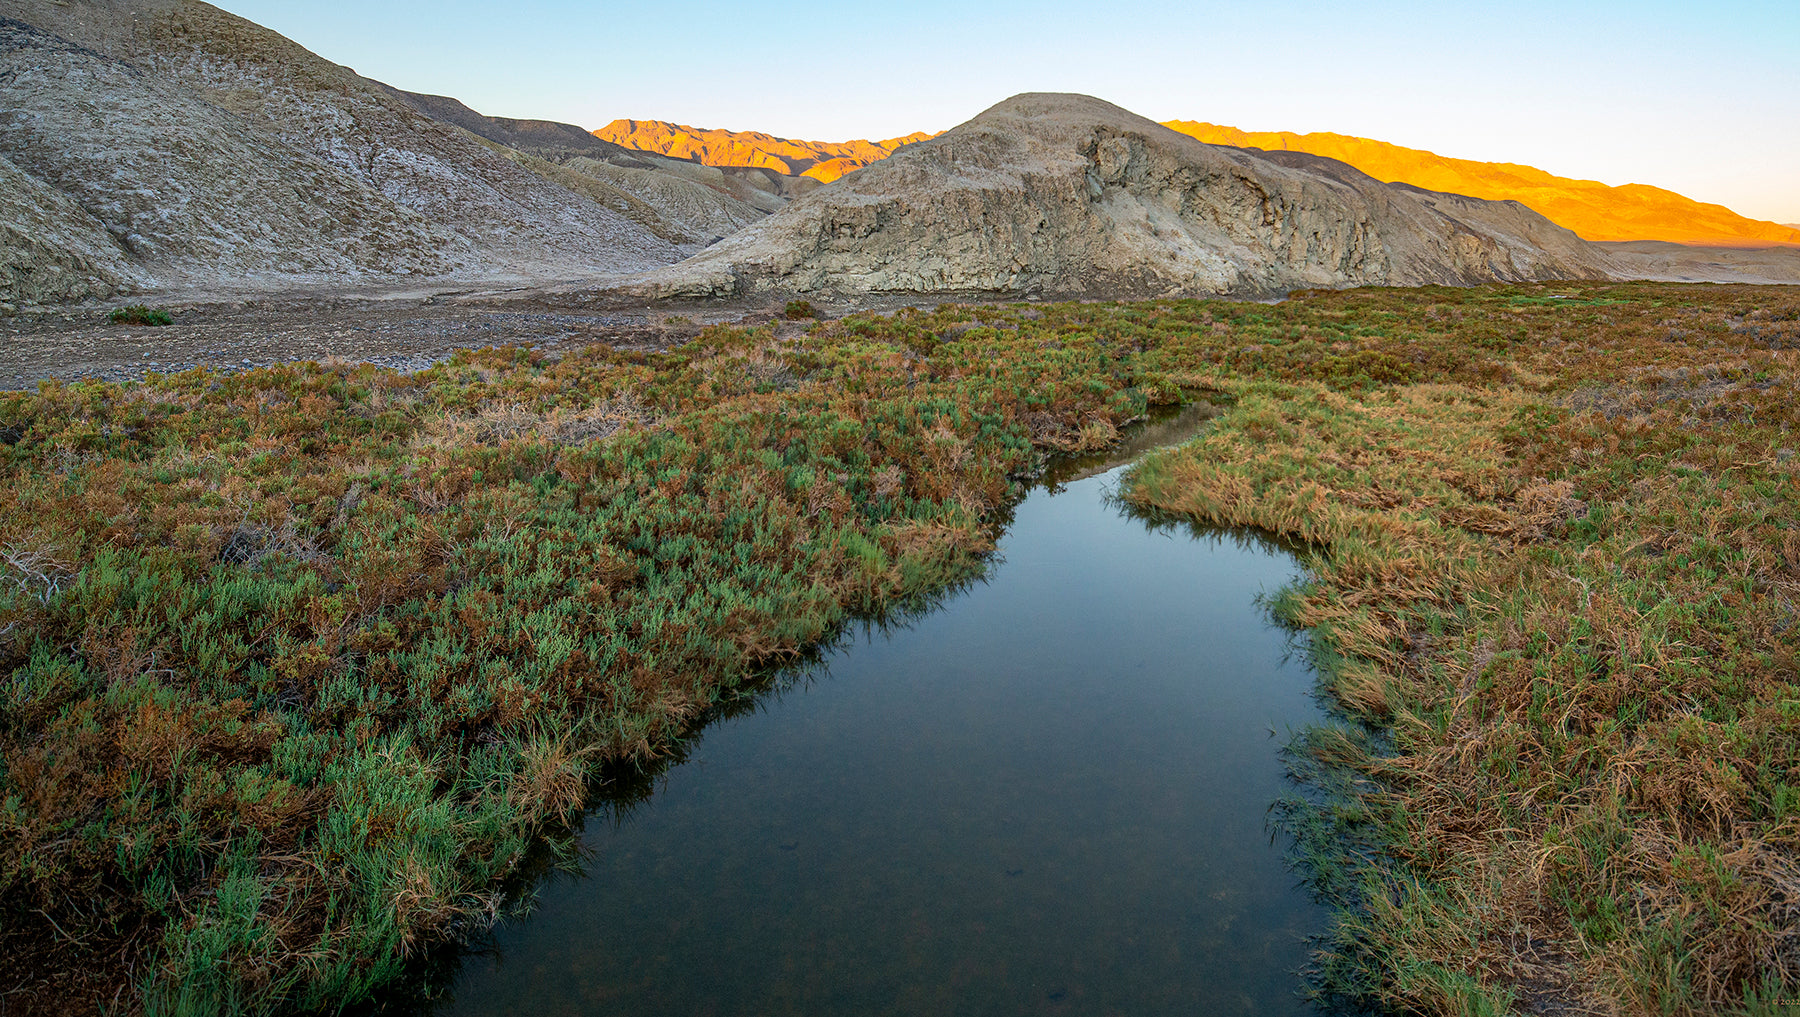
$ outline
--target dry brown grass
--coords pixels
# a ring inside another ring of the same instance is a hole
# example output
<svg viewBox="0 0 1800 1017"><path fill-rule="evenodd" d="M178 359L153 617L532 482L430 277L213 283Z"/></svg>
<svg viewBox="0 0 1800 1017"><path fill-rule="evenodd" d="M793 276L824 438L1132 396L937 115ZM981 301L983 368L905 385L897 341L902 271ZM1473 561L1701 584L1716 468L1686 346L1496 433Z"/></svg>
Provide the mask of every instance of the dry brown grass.
<svg viewBox="0 0 1800 1017"><path fill-rule="evenodd" d="M1316 546L1309 581L1280 604L1282 615L1313 632L1339 703L1388 731L1385 747L1322 739L1319 755L1366 777L1359 821L1381 829L1379 862L1367 866L1327 968L1393 1007L1432 1015L1527 1012L1631 1014L1767 1013L1800 991L1795 872L1800 871L1800 686L1795 686L1795 604L1800 601L1800 490L1791 449L1797 362L1775 332L1732 323L1787 319L1788 291L1582 286L1561 307L1529 291L1502 303L1479 293L1422 307L1396 295L1320 295L1288 310L1287 317L1329 322L1380 307L1380 332L1354 344L1408 368L1408 384L1325 385L1293 378L1319 369L1304 340L1280 359L1192 375L1237 397L1212 434L1139 467L1129 497L1218 523L1258 526ZM1455 321L1440 335L1417 321Z"/></svg>

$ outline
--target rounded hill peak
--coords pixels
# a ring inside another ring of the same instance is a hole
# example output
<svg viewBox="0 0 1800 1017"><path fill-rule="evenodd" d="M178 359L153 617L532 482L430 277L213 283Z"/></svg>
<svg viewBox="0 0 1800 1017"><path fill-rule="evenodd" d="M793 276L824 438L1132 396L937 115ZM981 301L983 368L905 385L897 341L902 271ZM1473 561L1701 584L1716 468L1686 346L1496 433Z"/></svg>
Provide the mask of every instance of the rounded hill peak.
<svg viewBox="0 0 1800 1017"><path fill-rule="evenodd" d="M1612 276L1609 256L1525 207L1384 184L1335 159L1207 145L1104 100L1081 94L1035 92L1012 96L939 136L903 147L887 158L813 192L691 260L649 274L631 289L652 296L732 295L763 290L798 293L921 292L1058 296L1271 295L1298 288Z"/></svg>

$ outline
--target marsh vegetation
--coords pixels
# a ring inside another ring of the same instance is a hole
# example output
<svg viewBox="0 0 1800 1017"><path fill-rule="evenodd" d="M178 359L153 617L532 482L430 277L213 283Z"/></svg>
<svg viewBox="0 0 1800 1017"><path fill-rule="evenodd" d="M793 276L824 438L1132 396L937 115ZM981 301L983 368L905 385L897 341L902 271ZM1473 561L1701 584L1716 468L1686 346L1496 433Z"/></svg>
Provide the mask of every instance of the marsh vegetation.
<svg viewBox="0 0 1800 1017"><path fill-rule="evenodd" d="M1800 576L1793 427L1800 293L1776 288L1587 284L1297 294L1279 305L1189 301L946 308L821 322L800 339L719 327L670 354L484 350L405 376L371 367L292 365L218 377L200 370L132 385L52 383L1 399L0 646L0 938L7 1005L24 1013L79 1001L153 1013L315 1010L367 1000L405 976L409 959L490 919L501 880L581 806L603 764L656 754L708 705L862 613L968 577L993 544L989 520L1048 451L1103 447L1150 405L1202 388L1225 410L1202 440L1151 457L1131 478L1128 497L1208 522L1254 526L1311 545L1307 579L1274 606L1310 633L1330 693L1364 726L1315 734L1303 748L1353 804L1288 810L1321 890L1343 909L1321 984L1405 1009L1453 1015L1553 1003L1621 1014L1757 1011L1800 989L1795 593Z"/></svg>
<svg viewBox="0 0 1800 1017"><path fill-rule="evenodd" d="M1005 516L993 565L925 610L854 625L815 661L786 669L771 687L732 702L652 764L612 780L584 818L576 851L535 895L537 903L468 950L434 1015L496 1017L511 1014L915 1015L955 1013L1309 1015L1297 975L1327 914L1295 880L1267 826L1268 804L1286 789L1281 735L1324 721L1304 657L1257 601L1296 578L1290 551L1249 533L1202 530L1113 500L1119 462L1060 462ZM1188 413L1156 430L1190 432L1202 415Z"/></svg>

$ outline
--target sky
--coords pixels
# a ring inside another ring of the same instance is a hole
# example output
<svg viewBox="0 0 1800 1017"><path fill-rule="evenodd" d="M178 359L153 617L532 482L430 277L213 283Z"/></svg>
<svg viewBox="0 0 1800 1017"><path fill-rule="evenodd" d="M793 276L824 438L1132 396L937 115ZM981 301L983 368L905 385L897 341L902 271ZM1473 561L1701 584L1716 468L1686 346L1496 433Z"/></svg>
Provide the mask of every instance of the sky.
<svg viewBox="0 0 1800 1017"><path fill-rule="evenodd" d="M1761 219L1800 224L1800 3L1795 0L1516 0L1506 3L1267 0L1261 3L1176 3L1165 0L863 3L755 5L684 0L626 3L520 0L502 5L454 0L361 0L353 4L292 0L215 0L218 6L280 32L326 58L403 89L455 96L486 115L566 121L591 129L623 117L817 140L877 139L952 127L1013 93L1068 90L1097 96L1155 120L1196 119L1252 130L1327 131L1366 137L1459 158L1524 163L1562 176L1660 186Z"/></svg>

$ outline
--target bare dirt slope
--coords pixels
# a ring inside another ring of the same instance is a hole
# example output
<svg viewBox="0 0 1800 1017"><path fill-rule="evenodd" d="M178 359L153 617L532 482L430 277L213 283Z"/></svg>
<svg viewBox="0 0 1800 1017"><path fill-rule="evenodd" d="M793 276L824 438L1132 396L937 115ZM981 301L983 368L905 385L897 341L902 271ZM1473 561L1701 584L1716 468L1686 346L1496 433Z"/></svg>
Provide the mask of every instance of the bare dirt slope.
<svg viewBox="0 0 1800 1017"><path fill-rule="evenodd" d="M699 238L708 243L721 239L785 206L787 199L760 191L722 173L717 173L717 183L695 178L677 170L626 165L615 162L579 156L563 164L564 169L585 174L655 206L664 217L683 223ZM708 170L694 165L695 170Z"/></svg>
<svg viewBox="0 0 1800 1017"><path fill-rule="evenodd" d="M101 228L70 235L65 255L100 265L130 265L127 276L151 284L179 285L200 275L267 282L325 274L443 272L469 249L418 215L282 142L250 129L241 118L154 74L10 18L0 26L0 151L26 178L7 190L12 202L35 205L70 230L91 223ZM20 277L10 292L24 297L42 284ZM113 281L101 275L89 288L104 297ZM45 192L59 194L66 202L31 201Z"/></svg>
<svg viewBox="0 0 1800 1017"><path fill-rule="evenodd" d="M1774 284L1800 284L1800 246L1779 246L1762 248L1693 246L1659 241L1636 241L1602 244L1627 277L1657 281Z"/></svg>
<svg viewBox="0 0 1800 1017"><path fill-rule="evenodd" d="M1206 145L1100 100L1069 94L1026 94L1007 100L941 136L906 146L892 156L818 190L680 265L648 273L625 291L647 297L740 295L766 291L801 293L962 292L1057 295L1274 294L1297 288L1376 284L1468 284L1500 280L1611 277L1617 269L1606 253L1516 202L1491 202L1381 183L1345 164L1296 153L1271 153Z"/></svg>
<svg viewBox="0 0 1800 1017"><path fill-rule="evenodd" d="M585 156L599 159L634 158L639 154L623 146L600 139L577 125L552 121L488 116L473 109L454 97L412 92L378 82L383 90L431 117L524 153L559 163L576 156Z"/></svg>
<svg viewBox="0 0 1800 1017"><path fill-rule="evenodd" d="M352 71L324 60L271 31L194 0L12 0L0 29L0 154L20 172L0 179L7 226L22 231L31 216L55 218L64 228L36 258L45 280L14 270L0 299L37 299L56 294L104 297L123 289L206 286L273 290L322 280L447 274L533 279L629 272L675 261L683 251L647 224L531 172L451 126L433 120ZM61 193L93 222L76 223L44 191ZM83 263L94 266L83 284L72 280ZM109 236L109 244L95 243L94 222Z"/></svg>
<svg viewBox="0 0 1800 1017"><path fill-rule="evenodd" d="M586 172L594 165L641 171L666 183L669 176L687 180L746 203L765 213L780 209L788 196L815 187L820 181L747 167L714 167L694 159L629 148L598 138L577 125L543 120L524 120L483 115L453 97L408 92L385 85L381 86L429 116L525 154Z"/></svg>

